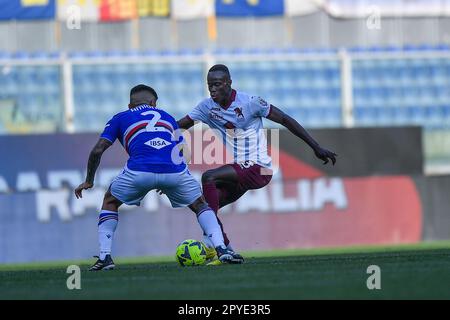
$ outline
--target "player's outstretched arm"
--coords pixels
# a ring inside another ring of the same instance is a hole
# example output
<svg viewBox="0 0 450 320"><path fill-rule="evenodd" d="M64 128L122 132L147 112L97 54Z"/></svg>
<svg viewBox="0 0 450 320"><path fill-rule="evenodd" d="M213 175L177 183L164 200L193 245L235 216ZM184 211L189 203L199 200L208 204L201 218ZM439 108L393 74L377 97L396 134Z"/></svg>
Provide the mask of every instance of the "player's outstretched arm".
<svg viewBox="0 0 450 320"><path fill-rule="evenodd" d="M194 125L194 121L188 116L185 116L185 117L178 120L177 123L180 129L182 129L186 130L190 128Z"/></svg>
<svg viewBox="0 0 450 320"><path fill-rule="evenodd" d="M326 164L331 160L334 166L337 154L333 152L321 147L309 134L297 121L276 107L272 105L271 107L271 111L267 118L275 122L280 124L286 128L295 135L307 143L313 150L317 158L318 158L324 161L324 164Z"/></svg>
<svg viewBox="0 0 450 320"><path fill-rule="evenodd" d="M87 172L86 180L75 189L75 194L77 198L82 198L82 191L93 187L94 179L96 171L100 163L101 158L104 151L112 145L112 143L104 138L100 138L90 153L88 161Z"/></svg>

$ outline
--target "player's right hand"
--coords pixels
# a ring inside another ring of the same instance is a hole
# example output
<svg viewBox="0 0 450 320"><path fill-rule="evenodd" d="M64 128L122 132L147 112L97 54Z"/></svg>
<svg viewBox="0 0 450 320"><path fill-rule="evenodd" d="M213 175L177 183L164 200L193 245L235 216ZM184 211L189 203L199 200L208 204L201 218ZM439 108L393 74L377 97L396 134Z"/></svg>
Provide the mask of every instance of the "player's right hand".
<svg viewBox="0 0 450 320"><path fill-rule="evenodd" d="M85 182L81 184L75 189L75 195L77 199L82 198L82 191L88 189L92 188L93 187L93 183Z"/></svg>
<svg viewBox="0 0 450 320"><path fill-rule="evenodd" d="M329 158L331 160L333 165L336 163L336 158L337 154L331 151L326 149L319 146L317 146L314 151L315 152L315 156L325 162L322 164L326 164L329 162Z"/></svg>

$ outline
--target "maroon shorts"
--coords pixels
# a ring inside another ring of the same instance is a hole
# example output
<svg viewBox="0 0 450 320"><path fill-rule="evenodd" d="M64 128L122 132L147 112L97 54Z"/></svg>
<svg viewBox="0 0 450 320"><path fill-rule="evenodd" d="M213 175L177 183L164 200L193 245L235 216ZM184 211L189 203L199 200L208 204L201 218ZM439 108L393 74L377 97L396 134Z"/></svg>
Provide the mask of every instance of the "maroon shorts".
<svg viewBox="0 0 450 320"><path fill-rule="evenodd" d="M223 201L222 205L225 205L235 201L238 199L249 190L259 189L267 185L271 181L272 177L272 171L257 164L246 162L245 163L239 164L235 163L230 165L236 172L238 176L238 186L231 188L220 188L223 194L221 200Z"/></svg>

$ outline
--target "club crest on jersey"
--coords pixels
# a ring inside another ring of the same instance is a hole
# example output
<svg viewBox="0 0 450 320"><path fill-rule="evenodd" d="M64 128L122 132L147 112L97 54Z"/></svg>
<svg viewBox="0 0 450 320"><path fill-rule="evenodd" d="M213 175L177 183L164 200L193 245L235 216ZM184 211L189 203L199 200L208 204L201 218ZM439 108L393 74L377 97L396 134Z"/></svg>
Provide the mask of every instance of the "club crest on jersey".
<svg viewBox="0 0 450 320"><path fill-rule="evenodd" d="M154 148L159 150L160 149L172 144L172 143L163 139L158 137L159 138L155 138L144 143L147 145Z"/></svg>
<svg viewBox="0 0 450 320"><path fill-rule="evenodd" d="M241 108L235 108L234 111L236 115L238 121L243 120L245 119Z"/></svg>

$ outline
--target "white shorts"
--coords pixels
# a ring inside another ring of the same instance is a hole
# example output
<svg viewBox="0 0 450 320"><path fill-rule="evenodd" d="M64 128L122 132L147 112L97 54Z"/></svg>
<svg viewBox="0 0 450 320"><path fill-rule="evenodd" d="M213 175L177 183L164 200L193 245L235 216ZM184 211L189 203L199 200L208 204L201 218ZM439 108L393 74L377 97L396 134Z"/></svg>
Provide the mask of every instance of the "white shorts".
<svg viewBox="0 0 450 320"><path fill-rule="evenodd" d="M121 174L116 177L111 184L110 191L113 196L120 201L128 205L139 205L142 200L149 191L156 189L162 190L170 200L172 207L185 207L193 203L202 195L201 186L194 178L187 169L179 173L157 173L133 171L125 167Z"/></svg>

